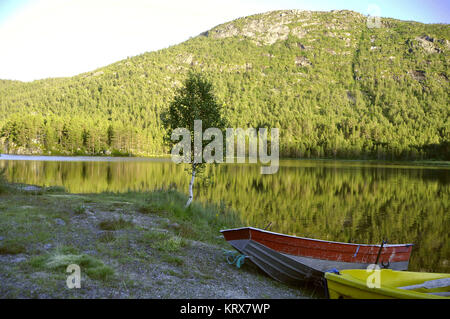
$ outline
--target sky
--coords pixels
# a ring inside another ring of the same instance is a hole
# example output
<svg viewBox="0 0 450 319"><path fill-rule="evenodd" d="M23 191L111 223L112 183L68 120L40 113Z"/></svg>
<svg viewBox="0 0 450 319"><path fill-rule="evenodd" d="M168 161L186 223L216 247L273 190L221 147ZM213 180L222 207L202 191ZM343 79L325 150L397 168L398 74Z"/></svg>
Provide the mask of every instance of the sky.
<svg viewBox="0 0 450 319"><path fill-rule="evenodd" d="M450 0L368 0L333 1L329 0L218 0L165 0L161 1L147 0L0 0L0 79L7 79L27 81L51 77L66 77L94 70L125 58L151 51L162 49L182 42L216 26L240 17L272 10L291 9L329 11L346 9L368 14L427 23L450 23Z"/></svg>

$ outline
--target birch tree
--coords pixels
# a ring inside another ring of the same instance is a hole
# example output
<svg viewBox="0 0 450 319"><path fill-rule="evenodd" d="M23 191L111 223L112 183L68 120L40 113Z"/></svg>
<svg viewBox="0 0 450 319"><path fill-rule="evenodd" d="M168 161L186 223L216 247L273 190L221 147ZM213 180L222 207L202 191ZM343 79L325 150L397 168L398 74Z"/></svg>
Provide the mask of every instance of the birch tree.
<svg viewBox="0 0 450 319"><path fill-rule="evenodd" d="M172 138L176 136L182 137L185 143L183 149L184 163L189 163L189 171L191 179L189 185L189 197L185 207L189 207L194 197L193 188L196 177L203 171L205 164L203 157L203 151L204 147L210 144L211 134L203 136L202 131L214 128L223 132L226 126L226 122L222 114L222 106L217 100L213 91L213 86L210 81L200 74L191 71L184 83L177 91L174 98L170 104L168 110L163 114L162 121L166 129L165 141L169 146L173 147L181 142ZM223 151L223 139L220 144ZM215 140L219 137L215 136Z"/></svg>

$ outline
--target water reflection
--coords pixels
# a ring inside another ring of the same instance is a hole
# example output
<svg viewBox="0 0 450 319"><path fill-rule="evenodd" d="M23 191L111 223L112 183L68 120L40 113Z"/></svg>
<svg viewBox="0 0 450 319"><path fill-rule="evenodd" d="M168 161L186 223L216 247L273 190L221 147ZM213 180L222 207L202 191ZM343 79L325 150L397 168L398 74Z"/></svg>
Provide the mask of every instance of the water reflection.
<svg viewBox="0 0 450 319"><path fill-rule="evenodd" d="M449 261L450 257L449 230L450 221L449 206L450 168L442 167L427 167L379 164L354 161L314 161L282 160L278 174L261 176L259 166L249 164L221 165L205 169L209 180L198 180L195 189L196 198L200 200L226 204L240 213L244 223L256 227L263 227L272 222L271 230L296 235L331 240L364 243L378 243L387 238L392 243L415 243L410 269L440 272L450 272ZM17 160L4 160L3 155L0 159L0 167L8 166L7 175L11 181L45 186L59 185L74 193L138 191L174 187L183 192L187 191L189 179L183 166L178 166L166 159L122 159L88 158L82 161L68 158L47 160L21 157Z"/></svg>

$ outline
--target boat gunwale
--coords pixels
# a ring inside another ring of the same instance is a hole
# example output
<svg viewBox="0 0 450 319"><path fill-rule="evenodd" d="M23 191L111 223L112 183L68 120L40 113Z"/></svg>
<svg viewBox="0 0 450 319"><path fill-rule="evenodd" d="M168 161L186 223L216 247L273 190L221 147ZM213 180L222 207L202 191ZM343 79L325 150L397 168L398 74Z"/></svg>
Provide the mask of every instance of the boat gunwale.
<svg viewBox="0 0 450 319"><path fill-rule="evenodd" d="M345 245L354 246L380 247L381 247L381 244L365 244L349 243L333 241L303 237L294 236L270 231L256 228L252 227L239 227L241 228L237 228L221 230L219 231L222 233L230 231L247 230L252 230L270 234L280 236L286 237L306 240L320 242ZM383 247L405 247L414 246L414 244L412 243L408 243L406 244L384 244ZM251 232L250 235L249 239L251 239Z"/></svg>

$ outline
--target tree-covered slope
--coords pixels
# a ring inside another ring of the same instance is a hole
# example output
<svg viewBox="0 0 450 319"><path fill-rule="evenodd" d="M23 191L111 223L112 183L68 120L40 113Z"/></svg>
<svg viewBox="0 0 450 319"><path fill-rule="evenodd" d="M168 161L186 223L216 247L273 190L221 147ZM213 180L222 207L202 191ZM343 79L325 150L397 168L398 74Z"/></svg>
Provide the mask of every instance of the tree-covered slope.
<svg viewBox="0 0 450 319"><path fill-rule="evenodd" d="M365 16L351 11L313 12L291 10L270 12L238 19L218 26L179 45L129 58L91 72L68 78L48 79L25 83L17 81L0 81L0 145L4 152L59 154L97 154L113 152L149 155L167 152L162 143L164 132L159 114L168 107L177 87L181 85L189 69L201 71L213 82L218 100L225 105L224 114L233 127L280 127L281 156L407 159L434 158L449 159L450 128L449 123L449 69L450 29L448 25L433 25L382 18L380 28L367 28Z"/></svg>

